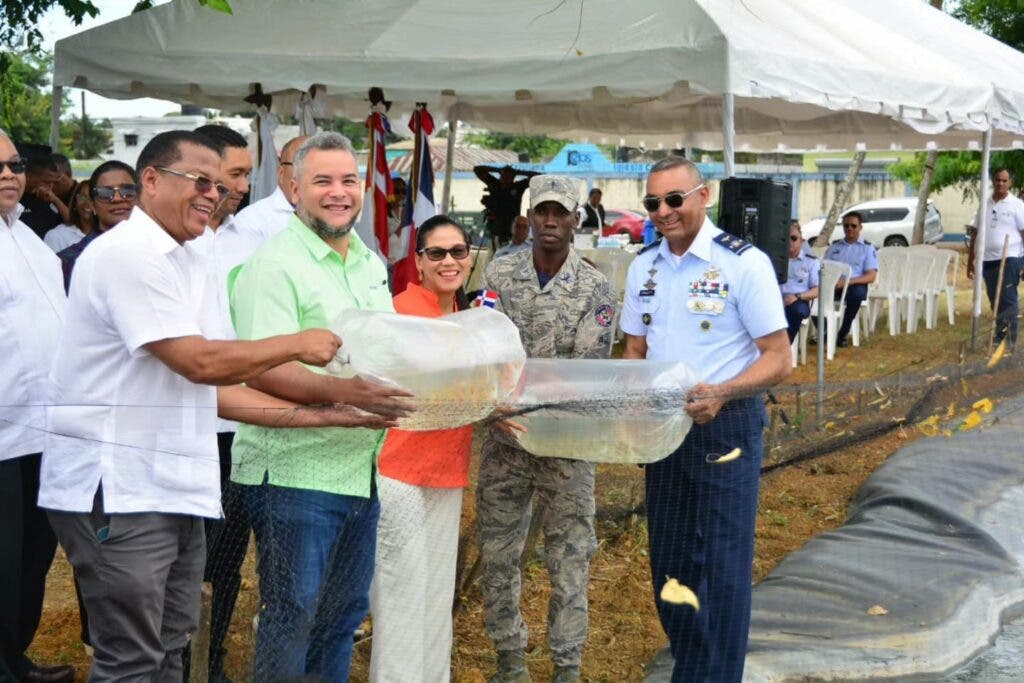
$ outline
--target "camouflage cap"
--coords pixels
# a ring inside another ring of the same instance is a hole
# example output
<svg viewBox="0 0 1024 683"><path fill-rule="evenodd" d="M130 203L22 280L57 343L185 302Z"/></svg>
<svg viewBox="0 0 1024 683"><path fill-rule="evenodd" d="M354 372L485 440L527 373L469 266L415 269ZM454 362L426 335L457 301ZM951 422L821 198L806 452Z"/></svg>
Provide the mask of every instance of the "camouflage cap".
<svg viewBox="0 0 1024 683"><path fill-rule="evenodd" d="M569 211L575 211L578 205L578 183L572 179L564 176L546 175L539 175L531 178L529 186L530 190L530 204L531 210L546 201L555 201L561 205Z"/></svg>

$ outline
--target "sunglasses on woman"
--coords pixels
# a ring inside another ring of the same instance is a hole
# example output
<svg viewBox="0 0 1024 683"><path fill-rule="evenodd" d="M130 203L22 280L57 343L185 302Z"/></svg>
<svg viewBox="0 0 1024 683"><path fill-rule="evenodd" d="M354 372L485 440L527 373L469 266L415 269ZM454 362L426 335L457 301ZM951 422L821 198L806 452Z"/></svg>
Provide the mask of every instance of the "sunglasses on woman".
<svg viewBox="0 0 1024 683"><path fill-rule="evenodd" d="M459 260L467 258L471 252L467 245L458 245L448 249L437 247L428 247L417 252L423 254L431 261L443 261L447 255L451 255L452 259Z"/></svg>
<svg viewBox="0 0 1024 683"><path fill-rule="evenodd" d="M662 201L671 209L677 209L682 206L686 198L704 187L703 183L688 191L684 192L680 191L668 193L662 197L650 196L643 197L642 203L645 209L650 213L656 212L659 208Z"/></svg>
<svg viewBox="0 0 1024 683"><path fill-rule="evenodd" d="M138 186L134 184L124 184L113 186L97 186L92 189L90 193L93 198L100 201L109 203L114 201L115 195L119 194L122 199L129 201L136 199L138 195Z"/></svg>

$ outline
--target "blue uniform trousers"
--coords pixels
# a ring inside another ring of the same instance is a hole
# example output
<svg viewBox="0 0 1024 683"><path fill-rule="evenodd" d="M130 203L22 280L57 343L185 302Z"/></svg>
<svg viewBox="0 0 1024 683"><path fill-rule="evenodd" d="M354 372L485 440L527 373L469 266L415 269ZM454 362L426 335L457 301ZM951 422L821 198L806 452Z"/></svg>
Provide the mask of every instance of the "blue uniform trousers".
<svg viewBox="0 0 1024 683"><path fill-rule="evenodd" d="M860 309L862 304L866 300L868 286L865 284L852 284L847 287L844 300L845 304L843 320L837 334L837 343L845 340L850 330L856 316Z"/></svg>
<svg viewBox="0 0 1024 683"><path fill-rule="evenodd" d="M796 338L803 320L807 319L810 315L810 306L809 302L798 299L791 304L784 307L784 311L788 327L787 332L790 343Z"/></svg>
<svg viewBox="0 0 1024 683"><path fill-rule="evenodd" d="M1005 262L1002 285L996 317L997 321L995 343L1001 342L1005 337L1009 336L1008 343L1011 348L1015 346L1018 334L1018 288L1024 258L1016 257L1008 257ZM987 295L991 306L995 303L996 290L998 282L1000 260L983 261L983 270L982 274L986 288Z"/></svg>
<svg viewBox="0 0 1024 683"><path fill-rule="evenodd" d="M763 451L762 436L766 420L763 399L758 396L728 402L710 424L694 425L681 447L667 458L646 467L646 496L653 589L660 620L669 640L675 662L672 683L696 681L722 683L741 681L746 652L750 617L752 569L759 477ZM662 602L659 595L668 576L693 589L700 601L701 609ZM738 447L742 449L740 458L720 465L708 462Z"/></svg>

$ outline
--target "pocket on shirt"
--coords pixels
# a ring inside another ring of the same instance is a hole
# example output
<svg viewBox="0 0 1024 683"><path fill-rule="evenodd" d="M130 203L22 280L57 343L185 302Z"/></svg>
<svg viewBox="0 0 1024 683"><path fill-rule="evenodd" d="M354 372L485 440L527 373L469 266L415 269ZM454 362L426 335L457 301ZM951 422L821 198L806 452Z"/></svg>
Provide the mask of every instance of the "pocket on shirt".
<svg viewBox="0 0 1024 683"><path fill-rule="evenodd" d="M215 446L211 455L204 454L205 439L175 435L158 435L156 439L156 451L152 465L153 480L158 486L171 490L186 493L219 490L220 481L219 457Z"/></svg>

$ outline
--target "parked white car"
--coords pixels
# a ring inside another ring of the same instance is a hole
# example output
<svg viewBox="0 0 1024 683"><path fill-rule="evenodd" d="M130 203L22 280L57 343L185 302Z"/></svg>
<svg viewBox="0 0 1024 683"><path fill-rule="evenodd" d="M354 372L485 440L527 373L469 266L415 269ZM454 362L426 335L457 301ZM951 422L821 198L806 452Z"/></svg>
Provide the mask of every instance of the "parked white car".
<svg viewBox="0 0 1024 683"><path fill-rule="evenodd" d="M843 238L841 224L842 216L857 210L863 217L862 238L877 246L906 246L910 244L913 231L913 225L917 202L917 197L903 197L897 198L873 200L855 205L843 212L831 235L831 241ZM939 241L943 235L940 213L930 200L926 209L924 243L933 243ZM818 217L801 226L804 238L811 246L821 232L824 225L825 217Z"/></svg>

